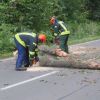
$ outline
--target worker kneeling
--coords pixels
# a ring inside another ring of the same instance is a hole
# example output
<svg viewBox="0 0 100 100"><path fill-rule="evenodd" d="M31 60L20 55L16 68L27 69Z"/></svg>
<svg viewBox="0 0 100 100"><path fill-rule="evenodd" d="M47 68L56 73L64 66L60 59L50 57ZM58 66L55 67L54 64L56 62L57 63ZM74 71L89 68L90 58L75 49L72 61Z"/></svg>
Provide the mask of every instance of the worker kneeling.
<svg viewBox="0 0 100 100"><path fill-rule="evenodd" d="M43 34L39 34L39 35L35 33L31 33L24 32L20 33L17 33L14 38L16 46L18 50L18 57L16 62L16 66L15 70L20 71L24 71L28 69L26 68L33 65L31 64L38 62L39 61L38 52L38 44L39 42L44 43L46 42L46 36Z"/></svg>

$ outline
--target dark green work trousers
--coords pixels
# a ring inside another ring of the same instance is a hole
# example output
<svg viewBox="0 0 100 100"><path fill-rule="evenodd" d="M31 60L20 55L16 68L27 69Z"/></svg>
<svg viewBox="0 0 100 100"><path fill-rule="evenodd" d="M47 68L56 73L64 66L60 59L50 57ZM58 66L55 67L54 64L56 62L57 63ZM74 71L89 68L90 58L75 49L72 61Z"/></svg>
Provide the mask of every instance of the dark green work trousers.
<svg viewBox="0 0 100 100"><path fill-rule="evenodd" d="M69 34L65 35L62 35L59 37L60 39L59 38L60 42L60 48L67 53L69 53L68 48L68 40Z"/></svg>

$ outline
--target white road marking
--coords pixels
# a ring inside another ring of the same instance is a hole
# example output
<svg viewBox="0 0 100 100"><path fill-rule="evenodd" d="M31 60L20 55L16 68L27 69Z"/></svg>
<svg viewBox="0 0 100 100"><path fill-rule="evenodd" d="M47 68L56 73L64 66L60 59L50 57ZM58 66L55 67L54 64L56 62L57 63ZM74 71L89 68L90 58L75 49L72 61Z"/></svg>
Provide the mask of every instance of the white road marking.
<svg viewBox="0 0 100 100"><path fill-rule="evenodd" d="M20 82L10 85L6 87L0 89L2 91L15 87L29 82L42 78L47 76L52 75L60 71L52 71L52 72L39 76L33 78Z"/></svg>

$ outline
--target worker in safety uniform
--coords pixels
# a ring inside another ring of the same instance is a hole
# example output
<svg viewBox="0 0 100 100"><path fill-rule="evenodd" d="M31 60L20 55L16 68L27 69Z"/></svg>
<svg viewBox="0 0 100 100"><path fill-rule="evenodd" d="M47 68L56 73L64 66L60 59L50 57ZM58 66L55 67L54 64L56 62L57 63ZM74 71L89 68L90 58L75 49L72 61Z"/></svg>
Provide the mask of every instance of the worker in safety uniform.
<svg viewBox="0 0 100 100"><path fill-rule="evenodd" d="M69 53L68 48L68 43L67 45L69 35L70 33L71 32L67 30L66 26L63 21L58 21L55 17L54 15L50 20L51 29L50 29L53 34L53 35L55 38L55 40L58 40L59 38L59 42L60 48L61 50L67 53Z"/></svg>
<svg viewBox="0 0 100 100"><path fill-rule="evenodd" d="M18 71L23 71L27 70L27 67L31 66L33 62L33 61L38 62L39 61L38 52L38 43L40 42L45 43L46 41L46 36L44 34L40 34L38 35L35 33L21 32L23 33L17 33L14 38L16 46L18 50L18 57L16 63L16 68L14 68Z"/></svg>

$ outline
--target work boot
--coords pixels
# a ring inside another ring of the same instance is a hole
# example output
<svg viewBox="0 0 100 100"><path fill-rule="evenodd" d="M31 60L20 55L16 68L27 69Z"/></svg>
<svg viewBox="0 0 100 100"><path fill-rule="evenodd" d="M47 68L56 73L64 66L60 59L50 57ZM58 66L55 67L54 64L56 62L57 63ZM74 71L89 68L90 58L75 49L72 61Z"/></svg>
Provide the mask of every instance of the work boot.
<svg viewBox="0 0 100 100"><path fill-rule="evenodd" d="M21 68L17 68L14 70L19 71L26 71L28 69L25 67L19 67Z"/></svg>

